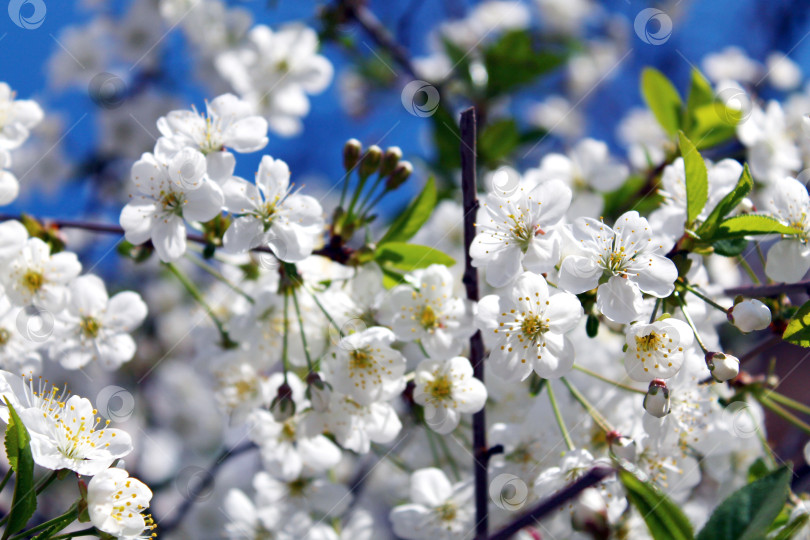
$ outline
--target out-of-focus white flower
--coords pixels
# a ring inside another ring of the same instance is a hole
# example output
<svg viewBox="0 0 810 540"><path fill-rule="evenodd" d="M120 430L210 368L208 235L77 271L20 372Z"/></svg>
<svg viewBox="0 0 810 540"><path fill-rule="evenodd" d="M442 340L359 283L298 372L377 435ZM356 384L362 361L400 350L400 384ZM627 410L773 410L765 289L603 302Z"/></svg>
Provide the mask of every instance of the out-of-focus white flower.
<svg viewBox="0 0 810 540"><path fill-rule="evenodd" d="M29 238L15 258L11 260L0 277L3 283L5 291L12 303L19 305L35 305L56 314L64 307L68 291L67 284L81 272L81 265L74 253L62 252L51 255L49 246L39 238Z"/></svg>
<svg viewBox="0 0 810 540"><path fill-rule="evenodd" d="M0 83L0 116L4 120L0 124L0 150L12 150L21 146L30 135L30 130L42 121L44 115L42 110L36 102L31 100L16 100L16 93L5 83Z"/></svg>
<svg viewBox="0 0 810 540"><path fill-rule="evenodd" d="M770 183L777 182L789 174L798 171L801 166L800 152L793 137L789 132L786 119L780 104L775 101L770 101L764 110L757 105L751 110L749 116L737 125L737 135L740 141L747 149L748 164L755 179Z"/></svg>
<svg viewBox="0 0 810 540"><path fill-rule="evenodd" d="M754 299L746 299L736 304L729 310L728 315L729 320L739 329L745 333L765 329L770 325L772 319L770 310L765 304L758 300ZM780 264L785 264L781 261Z"/></svg>
<svg viewBox="0 0 810 540"><path fill-rule="evenodd" d="M577 297L567 292L550 295L546 281L542 276L527 272L520 276L511 290L501 295L491 295L484 298L478 303L477 326L493 341L488 364L499 377L512 381L526 379L533 370L543 378L558 378L565 375L571 370L574 360L574 346L566 335L574 329L583 315L583 309Z"/></svg>
<svg viewBox="0 0 810 540"><path fill-rule="evenodd" d="M529 112L529 122L548 131L552 134L561 136L565 138L573 138L579 136L582 132L584 124L584 118L581 112L574 108L568 100L561 96L550 96L543 101L532 106Z"/></svg>
<svg viewBox="0 0 810 540"><path fill-rule="evenodd" d="M748 57L744 51L738 47L730 46L717 53L710 54L704 57L702 64L703 70L708 78L715 82L726 79L733 80L742 83L751 83L755 82L761 71L762 67L759 63Z"/></svg>
<svg viewBox="0 0 810 540"><path fill-rule="evenodd" d="M628 160L635 170L653 169L665 160L666 155L665 147L672 144L668 137L649 109L635 108L629 111L619 124L617 131L617 136L628 149Z"/></svg>
<svg viewBox="0 0 810 540"><path fill-rule="evenodd" d="M146 530L151 531L156 527L150 516L145 516L141 513L148 507L152 497L152 491L139 480L130 477L126 470L114 467L105 470L94 476L89 483L87 490L87 505L91 523L101 531L123 539L138 537Z"/></svg>
<svg viewBox="0 0 810 540"><path fill-rule="evenodd" d="M410 480L410 503L395 507L389 515L396 535L405 539L420 539L431 538L445 540L464 537L473 527L474 514L472 507L473 488L470 481L452 484L440 469L429 468L417 470L413 473Z"/></svg>
<svg viewBox="0 0 810 540"><path fill-rule="evenodd" d="M766 60L767 77L771 85L777 89L786 91L793 90L801 84L802 80L802 72L799 66L786 55L780 52L776 51L769 54Z"/></svg>
<svg viewBox="0 0 810 540"><path fill-rule="evenodd" d="M773 184L768 202L768 207L772 215L783 222L801 231L799 237L786 237L774 244L768 252L765 271L768 276L775 281L793 283L801 280L810 268L810 247L807 242L810 238L810 197L804 184L793 178L787 177L778 181Z"/></svg>

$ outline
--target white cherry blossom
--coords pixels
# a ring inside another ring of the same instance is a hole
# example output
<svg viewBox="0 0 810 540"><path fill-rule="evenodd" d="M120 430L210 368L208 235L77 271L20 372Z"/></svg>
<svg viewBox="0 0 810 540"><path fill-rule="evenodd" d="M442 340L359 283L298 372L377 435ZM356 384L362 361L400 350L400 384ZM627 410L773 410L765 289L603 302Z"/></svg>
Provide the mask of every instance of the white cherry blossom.
<svg viewBox="0 0 810 540"><path fill-rule="evenodd" d="M810 247L808 243L810 239L810 197L805 186L795 178L787 177L774 183L768 202L768 207L772 215L786 224L799 230L801 234L796 237L785 237L772 246L768 252L765 271L768 276L775 281L793 283L801 280L810 269Z"/></svg>
<svg viewBox="0 0 810 540"><path fill-rule="evenodd" d="M468 359L463 357L455 357L444 361L426 359L417 366L414 376L414 401L424 407L425 423L434 431L441 434L451 433L458 426L462 413L475 413L482 409L487 399L487 392L484 384L473 376L473 368Z"/></svg>
<svg viewBox="0 0 810 540"><path fill-rule="evenodd" d="M630 326L627 331L627 350L624 364L628 375L634 380L642 382L648 382L654 379L668 379L677 373L684 361L684 351L692 346L694 340L691 328L684 322L672 318L668 318L648 324L635 324Z"/></svg>
<svg viewBox="0 0 810 540"><path fill-rule="evenodd" d="M148 507L152 497L152 492L144 483L137 479L130 477L126 470L114 467L105 470L96 475L91 479L87 488L87 506L91 523L101 531L120 538L130 538L139 536L146 530L151 531L156 527L150 516L145 516L141 513Z"/></svg>

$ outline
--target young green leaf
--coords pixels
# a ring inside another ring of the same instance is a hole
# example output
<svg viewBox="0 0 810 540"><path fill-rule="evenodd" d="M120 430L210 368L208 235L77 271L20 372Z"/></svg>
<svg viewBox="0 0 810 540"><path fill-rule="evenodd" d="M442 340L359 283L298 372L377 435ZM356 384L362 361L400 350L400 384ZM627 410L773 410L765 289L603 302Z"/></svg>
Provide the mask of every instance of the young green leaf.
<svg viewBox="0 0 810 540"><path fill-rule="evenodd" d="M706 524L697 536L697 540L759 540L764 538L770 526L779 514L788 498L791 473L789 468L783 467L770 474L734 492L717 507Z"/></svg>
<svg viewBox="0 0 810 540"><path fill-rule="evenodd" d="M748 246L748 240L743 237L738 238L731 238L715 240L712 245L716 254L727 257L735 257L742 254Z"/></svg>
<svg viewBox="0 0 810 540"><path fill-rule="evenodd" d="M680 150L684 161L687 202L687 218L686 225L691 226L703 210L708 199L708 174L705 162L693 143L687 138L683 132L679 132L679 140Z"/></svg>
<svg viewBox="0 0 810 540"><path fill-rule="evenodd" d="M484 163L494 164L506 157L521 143L521 137L517 125L514 119L501 119L493 122L484 128L478 139L478 151L481 161Z"/></svg>
<svg viewBox="0 0 810 540"><path fill-rule="evenodd" d="M652 68L647 68L642 72L641 83L641 92L647 104L659 123L668 134L672 136L676 135L681 127L681 118L682 100L677 90L667 78L659 71Z"/></svg>
<svg viewBox="0 0 810 540"><path fill-rule="evenodd" d="M15 484L10 514L2 539L8 538L13 534L23 529L36 510L37 504L36 493L34 483L34 463L30 446L30 435L10 402L5 398L9 413L9 418L5 440L5 446L8 459L15 473Z"/></svg>
<svg viewBox="0 0 810 540"><path fill-rule="evenodd" d="M644 519L654 540L690 540L694 538L692 528L688 519L677 505L651 483L645 483L628 470L622 468L619 472L619 478L626 490L628 499L636 508Z"/></svg>
<svg viewBox="0 0 810 540"><path fill-rule="evenodd" d="M734 189L730 192L718 203L698 230L697 233L702 239L708 239L712 237L719 226L719 222L734 210L744 199L753 188L754 184L747 163Z"/></svg>
<svg viewBox="0 0 810 540"><path fill-rule="evenodd" d="M397 242L389 242L378 247L375 253L375 260L382 265L388 263L397 268L408 271L416 269L425 268L433 264L440 264L448 266L455 264L455 260L441 251L435 249L427 246Z"/></svg>
<svg viewBox="0 0 810 540"><path fill-rule="evenodd" d="M710 148L733 137L736 132L736 125L742 117L742 112L736 109L730 108L719 101L714 103L701 106L696 109L692 115L693 123L688 133L692 140L697 141L696 145L699 149Z"/></svg>
<svg viewBox="0 0 810 540"><path fill-rule="evenodd" d="M531 33L525 30L515 30L504 34L484 50L483 61L488 75L486 93L489 98L499 96L520 86L533 82L539 77L561 65L567 57L567 53L548 52L547 48L535 47Z"/></svg>
<svg viewBox="0 0 810 540"><path fill-rule="evenodd" d="M713 88L709 82L698 69L693 67L689 94L687 100L686 116L688 117L694 113L698 108L708 104L714 103L715 99Z"/></svg>
<svg viewBox="0 0 810 540"><path fill-rule="evenodd" d="M417 197L391 225L383 237L378 243L381 244L391 242L403 242L407 241L415 235L429 218L437 202L437 192L434 178L430 177L422 191Z"/></svg>
<svg viewBox="0 0 810 540"><path fill-rule="evenodd" d="M776 219L767 215L753 214L748 214L729 218L721 222L714 237L717 239L736 238L752 235L765 235L774 234L795 235L800 233L801 231L782 223Z"/></svg>
<svg viewBox="0 0 810 540"><path fill-rule="evenodd" d="M783 334L783 340L803 347L810 347L810 302L807 302L799 308L789 322Z"/></svg>

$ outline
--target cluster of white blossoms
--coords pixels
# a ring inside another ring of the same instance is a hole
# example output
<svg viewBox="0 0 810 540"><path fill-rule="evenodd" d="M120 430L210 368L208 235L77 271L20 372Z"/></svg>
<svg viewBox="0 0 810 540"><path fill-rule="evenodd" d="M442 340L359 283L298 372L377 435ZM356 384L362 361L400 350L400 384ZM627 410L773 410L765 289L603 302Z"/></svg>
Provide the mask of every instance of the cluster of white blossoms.
<svg viewBox="0 0 810 540"><path fill-rule="evenodd" d="M12 157L11 152L24 144L29 137L31 129L38 125L43 120L43 111L35 101L17 99L16 94L7 83L0 83L0 116L2 120L0 124L0 205L6 205L11 203L17 198L19 191L19 182L14 173L9 170L12 166Z"/></svg>

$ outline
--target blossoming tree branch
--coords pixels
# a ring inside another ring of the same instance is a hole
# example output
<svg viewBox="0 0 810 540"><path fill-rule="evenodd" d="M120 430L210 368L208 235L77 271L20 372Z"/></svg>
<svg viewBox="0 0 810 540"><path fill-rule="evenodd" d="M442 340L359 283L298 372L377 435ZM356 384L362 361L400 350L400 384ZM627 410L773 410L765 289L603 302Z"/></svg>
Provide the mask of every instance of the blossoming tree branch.
<svg viewBox="0 0 810 540"><path fill-rule="evenodd" d="M62 52L81 51L81 71L57 51L49 75L61 87L89 84L90 98L104 110L102 148L81 163L39 165L61 146L42 147L63 131L42 102L0 83L0 205L9 206L0 217L0 416L6 426L0 486L1 540L91 538L134 540L158 537L245 540L500 539L515 538L792 539L810 535L805 464L792 464L769 432L766 414L789 426L792 439L808 442L810 406L785 392L775 371L788 351L810 346L810 288L810 196L803 176L810 140L810 98L802 91L766 103L755 91L764 80L784 92L798 87L792 65L764 69L737 50L715 54L680 88L654 67L642 70L638 88L646 106L615 120L628 151L625 161L604 141L582 137L573 104L559 95L534 105L529 122L509 108L511 98L566 68L573 97L585 98L603 71L586 69L609 53L580 35L589 0L537 1L544 27L537 28L525 2L489 0L433 30L428 56L414 57L364 1L344 0L320 7L316 30L303 23L255 24L249 12L217 0L134 2L125 15L96 17L84 28L64 32ZM340 141L343 152L323 157L343 170L327 192L307 182L275 141L302 133L312 100L329 87L336 73L324 48L333 47L351 59L340 80L344 107L359 113L372 93L398 92L406 112L420 121L431 150L426 156L406 154L394 128L382 139ZM91 210L64 218L21 207L29 172L67 178L88 175L106 189L90 194ZM185 34L210 99L186 108L156 94L167 76L162 66L170 46L151 27ZM86 81L88 68L134 62L128 86L109 72ZM636 36L657 46L663 32L638 25ZM560 152L541 145L549 136L561 139ZM33 28L30 16L22 14L17 26ZM99 257L92 248L116 242ZM116 253L114 272L102 260Z"/></svg>

